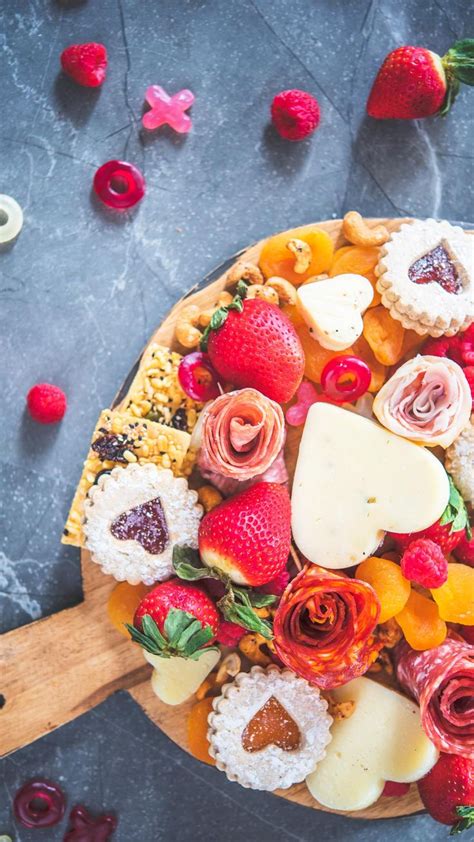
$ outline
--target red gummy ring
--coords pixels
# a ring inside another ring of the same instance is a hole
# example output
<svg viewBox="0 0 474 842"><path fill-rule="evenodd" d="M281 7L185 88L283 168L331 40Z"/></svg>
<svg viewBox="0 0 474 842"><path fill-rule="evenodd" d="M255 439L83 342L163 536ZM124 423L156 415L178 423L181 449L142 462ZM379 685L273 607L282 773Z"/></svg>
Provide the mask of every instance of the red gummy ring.
<svg viewBox="0 0 474 842"><path fill-rule="evenodd" d="M145 193L145 180L140 170L132 164L123 161L111 160L102 165L95 173L93 184L94 190L101 201L109 207L120 210L131 208L142 199Z"/></svg>
<svg viewBox="0 0 474 842"><path fill-rule="evenodd" d="M15 796L13 804L14 812L17 819L22 825L28 828L38 828L51 827L60 822L64 815L66 804L66 800L64 794L58 785L47 780L33 779L24 784Z"/></svg>
<svg viewBox="0 0 474 842"><path fill-rule="evenodd" d="M371 381L371 370L363 360L355 356L345 355L334 358L327 363L321 374L321 385L327 397L339 403L352 402L356 400L366 393Z"/></svg>

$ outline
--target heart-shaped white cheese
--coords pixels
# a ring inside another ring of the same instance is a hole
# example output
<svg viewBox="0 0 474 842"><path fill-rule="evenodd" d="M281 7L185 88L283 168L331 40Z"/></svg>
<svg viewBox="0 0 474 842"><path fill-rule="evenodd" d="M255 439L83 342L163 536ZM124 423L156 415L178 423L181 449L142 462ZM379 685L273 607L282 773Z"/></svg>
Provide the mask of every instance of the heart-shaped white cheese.
<svg viewBox="0 0 474 842"><path fill-rule="evenodd" d="M182 703L192 696L210 672L214 669L220 658L220 652L215 649L204 649L196 660L177 657L163 658L144 651L145 658L154 668L151 681L153 691L166 705L177 705Z"/></svg>
<svg viewBox="0 0 474 842"><path fill-rule="evenodd" d="M431 452L391 433L376 423L347 410L320 402L310 408L301 440L292 491L292 527L294 539L299 549L309 560L326 568L338 569L353 566L374 553L387 531L406 533L427 528L441 516L449 500L449 482L443 466Z"/></svg>
<svg viewBox="0 0 474 842"><path fill-rule="evenodd" d="M334 350L343 350L348 348L361 336L363 329L362 315L370 304L374 294L372 286L365 276L354 274L344 274L328 279L302 285L297 291L297 305L312 335L324 348Z"/></svg>
<svg viewBox="0 0 474 842"><path fill-rule="evenodd" d="M332 739L326 750L326 755L318 764L314 772L307 777L306 782L313 797L323 806L337 810L358 810L366 808L375 802L381 794L386 780L411 783L421 778L435 765L439 753L423 731L419 709L415 703L396 692L369 679L359 678L330 692L336 703L354 701L356 706L349 718L334 721L331 729Z"/></svg>

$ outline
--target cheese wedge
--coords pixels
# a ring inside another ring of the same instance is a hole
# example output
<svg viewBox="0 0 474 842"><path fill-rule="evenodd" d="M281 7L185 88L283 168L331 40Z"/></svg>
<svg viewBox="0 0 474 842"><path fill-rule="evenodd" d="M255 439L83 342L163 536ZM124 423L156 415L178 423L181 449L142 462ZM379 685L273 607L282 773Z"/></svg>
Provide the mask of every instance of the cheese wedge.
<svg viewBox="0 0 474 842"><path fill-rule="evenodd" d="M180 705L194 694L200 685L217 664L220 658L220 653L217 649L203 650L199 658L195 660L178 657L163 658L144 651L145 658L154 668L151 681L153 692L167 705Z"/></svg>
<svg viewBox="0 0 474 842"><path fill-rule="evenodd" d="M355 565L374 552L387 531L406 533L423 529L434 523L443 513L449 498L449 482L443 466L431 452L391 433L376 423L347 410L324 403L316 403L310 408L301 440L292 493L292 527L294 539L301 553L311 561L327 568L338 569Z"/></svg>
<svg viewBox="0 0 474 842"><path fill-rule="evenodd" d="M363 330L362 315L373 300L373 288L367 278L356 274L343 274L329 279L302 285L297 291L297 306L309 328L311 335L323 348L341 351L348 348L361 336Z"/></svg>
<svg viewBox="0 0 474 842"><path fill-rule="evenodd" d="M336 703L351 701L355 702L354 712L346 719L334 721L331 729L332 739L326 750L326 754L306 780L308 788L315 799L324 806L336 810L361 810L373 804L380 796L387 780L411 783L426 775L437 761L438 752L423 731L418 705L398 693L367 678L359 678L330 692Z"/></svg>

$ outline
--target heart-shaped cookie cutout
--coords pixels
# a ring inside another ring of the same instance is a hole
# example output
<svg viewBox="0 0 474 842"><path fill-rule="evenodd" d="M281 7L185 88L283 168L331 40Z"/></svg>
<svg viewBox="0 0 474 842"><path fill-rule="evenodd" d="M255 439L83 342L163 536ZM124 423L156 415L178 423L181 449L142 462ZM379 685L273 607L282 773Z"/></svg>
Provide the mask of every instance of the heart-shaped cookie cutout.
<svg viewBox="0 0 474 842"><path fill-rule="evenodd" d="M441 462L426 449L391 433L376 423L347 410L322 402L310 407L301 441L292 490L292 525L294 540L305 558L324 567L335 569L353 566L374 553L387 531L402 533L415 532L428 527L442 515L449 498L449 481Z"/></svg>
<svg viewBox="0 0 474 842"><path fill-rule="evenodd" d="M248 723L242 734L242 745L245 751L253 753L263 750L268 746L274 745L288 752L296 750L300 746L301 738L299 727L275 696L271 696Z"/></svg>
<svg viewBox="0 0 474 842"><path fill-rule="evenodd" d="M363 329L362 315L370 304L373 298L374 292L371 284L365 277L355 274L345 274L303 285L297 291L297 304L313 338L317 340L322 347L333 350L346 350L361 336Z"/></svg>
<svg viewBox="0 0 474 842"><path fill-rule="evenodd" d="M408 274L411 281L417 284L437 283L447 292L451 294L459 294L463 288L463 283L454 263L448 251L442 243L419 258L409 267Z"/></svg>
<svg viewBox="0 0 474 842"><path fill-rule="evenodd" d="M163 552L169 542L169 534L164 511L159 498L157 497L122 513L111 522L110 529L112 535L119 540L135 540L150 554L157 555Z"/></svg>

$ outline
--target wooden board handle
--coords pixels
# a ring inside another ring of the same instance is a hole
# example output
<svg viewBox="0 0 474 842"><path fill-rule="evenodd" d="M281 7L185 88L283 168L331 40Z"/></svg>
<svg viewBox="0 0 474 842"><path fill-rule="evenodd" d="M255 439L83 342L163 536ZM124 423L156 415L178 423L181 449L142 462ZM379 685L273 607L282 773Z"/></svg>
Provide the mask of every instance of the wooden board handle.
<svg viewBox="0 0 474 842"><path fill-rule="evenodd" d="M103 611L99 612L93 602L86 601L75 607L4 634L0 640L0 693L3 698L0 714L0 755L3 756L23 747L94 707L117 690L130 688L143 681L150 672L138 647L133 646L108 623Z"/></svg>

